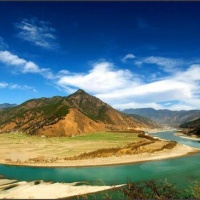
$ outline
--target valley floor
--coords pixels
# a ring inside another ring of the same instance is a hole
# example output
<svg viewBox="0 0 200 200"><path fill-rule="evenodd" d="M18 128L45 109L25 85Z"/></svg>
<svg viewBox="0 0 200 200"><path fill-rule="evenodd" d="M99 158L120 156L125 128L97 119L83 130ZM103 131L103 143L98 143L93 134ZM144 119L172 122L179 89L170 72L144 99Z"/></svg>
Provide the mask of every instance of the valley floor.
<svg viewBox="0 0 200 200"><path fill-rule="evenodd" d="M51 167L88 166L111 165L132 163L163 159L181 156L199 151L191 147L185 145L179 144L174 145L168 141L161 140L157 141L153 141L143 138L138 137L137 134L129 133L104 133L85 135L74 138L46 138L35 136L27 136L21 133L16 133L12 134L0 134L0 163L4 164L13 165L38 166Z"/></svg>
<svg viewBox="0 0 200 200"><path fill-rule="evenodd" d="M51 162L43 163L45 162L24 163L24 162L19 163L17 162L13 162L9 163L2 159L1 158L0 162L4 164L28 166L52 167L73 167L92 166L113 165L125 164L149 161L154 160L158 160L177 157L186 155L190 153L194 153L199 151L192 149L194 148L184 145L178 144L177 146L172 149L168 150L163 150L158 152L152 153L144 153L133 155L125 155L117 157L118 156L112 156L108 157L88 159L67 161L63 160L59 160Z"/></svg>
<svg viewBox="0 0 200 200"><path fill-rule="evenodd" d="M198 152L197 150L185 145L163 140L157 140L147 136L139 137L138 134L128 133L104 133L85 135L73 138L57 138L31 137L21 133L15 133L11 134L0 134L0 163L9 165L13 165L49 167L74 167L106 165L116 165L164 159L176 157ZM0 198L13 198L48 199L63 198L106 190L112 188L112 186L92 186L86 185L76 186L76 183L55 183L40 181L33 181L29 182L3 179L0 176ZM114 187L121 187L118 185ZM84 154L83 152L87 150Z"/></svg>

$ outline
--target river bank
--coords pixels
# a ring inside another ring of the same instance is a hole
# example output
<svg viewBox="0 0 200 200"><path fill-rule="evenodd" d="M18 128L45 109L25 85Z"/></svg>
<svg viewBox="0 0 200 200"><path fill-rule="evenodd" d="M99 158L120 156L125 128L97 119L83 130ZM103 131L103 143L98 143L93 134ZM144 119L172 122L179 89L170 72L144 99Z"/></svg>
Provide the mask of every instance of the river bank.
<svg viewBox="0 0 200 200"><path fill-rule="evenodd" d="M60 159L53 161L49 163L39 162L30 163L22 162L9 162L5 159L0 158L0 163L2 164L11 165L22 166L43 167L78 167L99 166L119 165L124 164L131 164L140 162L144 162L148 161L165 159L178 157L188 155L188 154L200 152L199 150L193 148L186 145L181 144L177 144L174 148L170 149L166 149L152 153L143 153L131 155L115 156L113 156L102 158L85 159L81 160L68 160Z"/></svg>
<svg viewBox="0 0 200 200"><path fill-rule="evenodd" d="M98 166L118 165L125 164L143 162L154 160L166 159L176 157L184 156L191 153L199 152L199 150L183 144L175 143L161 139L154 139L154 138L144 134L140 135L131 133L103 133L98 135L94 134L73 138L51 138L45 139L38 137L29 137L23 134L1 135L0 162L2 164L20 166L45 167L75 167ZM122 146L117 145L120 140ZM156 131L158 131L158 129L150 131ZM14 150L18 148L18 152ZM101 141L103 137L104 141ZM38 143L37 146L34 144Z"/></svg>
<svg viewBox="0 0 200 200"><path fill-rule="evenodd" d="M182 138L193 140L200 141L200 138L194 135L190 136L185 135L184 133L180 132L176 131L178 132L176 132L173 134Z"/></svg>
<svg viewBox="0 0 200 200"><path fill-rule="evenodd" d="M170 131L174 131L177 129L170 127L172 128L162 128L150 129L146 131L147 134L151 134L159 132L165 132Z"/></svg>
<svg viewBox="0 0 200 200"><path fill-rule="evenodd" d="M39 180L46 172L47 174L48 180L53 180L57 182L52 183L42 182L39 184L35 184L35 182L23 182L18 188L9 189L4 191L0 191L0 198L43 198L47 199L52 198L58 198L74 196L74 192L76 191L78 195L110 189L113 184L114 180L120 177L124 177L124 181L118 182L119 185L125 183L127 177L132 177L133 180L137 180L137 175L142 179L145 177L151 178L149 177L155 178L155 173L159 173L163 176L162 170L169 171L168 177L172 170L174 174L179 174L173 171L177 169L179 173L181 167L186 165L184 164L180 165L180 161L178 161L177 166L173 167L172 163L176 163L176 159L169 160L169 164L168 167L165 166L168 161L164 161L164 159L183 157L179 159L190 159L190 157L198 156L200 154L195 154L199 151L189 146L178 143L173 149L166 149L152 153L144 153L133 155L117 156L113 156L105 158L100 158L80 160L56 160L51 163L44 163L40 162L34 163L10 163L10 165L32 166L37 167L33 169L28 167L22 168L20 167L2 166L1 171L14 170L12 173L6 174L14 178L19 173L31 175L35 171L41 174L37 176ZM69 183L71 179L70 175L74 176L72 182L78 181L102 179L108 185L106 186L77 185L73 183ZM117 166L101 168L96 168L96 166L122 165L124 166ZM64 181L66 184L60 182L59 177L62 177L65 176ZM159 164L148 162L146 161L159 160ZM187 170L196 174L195 168L189 169ZM120 175L122 168L125 168L124 174ZM37 179L34 174L30 180L34 180ZM146 162L136 165L130 165L141 162ZM94 166L91 168L83 168L88 166ZM192 159L198 164L197 159ZM141 172L136 172L137 167ZM55 179L51 176L55 173ZM188 166L193 168L193 164ZM187 174L184 170L182 174ZM23 178L22 178L19 180L28 180ZM152 173L153 168L156 172ZM44 170L39 167L45 167ZM2 162L7 160L1 159ZM165 163L163 166L160 162ZM146 167L150 164L150 168ZM111 184L109 180L113 180ZM187 156L191 154L194 154L195 155ZM111 176L108 179L107 175ZM39 195L44 193L44 196ZM165 140L162 141L163 145ZM189 164L191 162L185 162ZM49 179L50 175L51 179Z"/></svg>
<svg viewBox="0 0 200 200"><path fill-rule="evenodd" d="M58 182L56 183L40 181L39 180L30 182L24 181L19 182L15 180L1 179L0 180L0 199L6 198L11 199L43 199L50 199L65 198L73 196L80 196L82 199L81 195L84 195L97 192L113 189L123 186L124 185L108 186L96 186L84 185L76 186L77 183L60 183Z"/></svg>

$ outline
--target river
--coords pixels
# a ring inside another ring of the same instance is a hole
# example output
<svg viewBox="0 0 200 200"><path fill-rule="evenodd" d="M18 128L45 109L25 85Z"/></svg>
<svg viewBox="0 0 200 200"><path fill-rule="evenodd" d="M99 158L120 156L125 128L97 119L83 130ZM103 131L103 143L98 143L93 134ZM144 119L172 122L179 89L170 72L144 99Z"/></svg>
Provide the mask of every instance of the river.
<svg viewBox="0 0 200 200"><path fill-rule="evenodd" d="M16 179L22 181L40 180L60 182L83 182L87 181L92 185L103 185L101 184L110 185L121 184L125 183L129 180L135 181L153 179L163 179L167 178L168 181L176 183L178 186L182 187L195 180L200 180L200 154L194 154L188 156L170 159L154 161L150 161L141 163L111 166L87 167L82 167L56 168L32 167L14 166L0 165L0 173L6 177L12 179ZM166 132L162 132L153 134L155 136L166 139L174 140L179 142L196 148L200 148L200 144L198 141L186 139L174 135L174 131L170 131Z"/></svg>

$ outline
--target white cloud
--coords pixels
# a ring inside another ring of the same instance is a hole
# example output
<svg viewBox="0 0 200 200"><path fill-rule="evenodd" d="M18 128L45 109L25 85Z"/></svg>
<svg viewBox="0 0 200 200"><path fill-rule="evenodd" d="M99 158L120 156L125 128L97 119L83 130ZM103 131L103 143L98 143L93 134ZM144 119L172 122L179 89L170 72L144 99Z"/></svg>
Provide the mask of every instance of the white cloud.
<svg viewBox="0 0 200 200"><path fill-rule="evenodd" d="M35 64L35 63L31 61L27 61L24 59L20 58L16 55L15 55L8 51L0 51L0 62L4 63L5 64L10 66L14 66L15 68L23 73L38 73L42 74L43 73L47 75L48 75L48 69L44 68L39 68L39 66Z"/></svg>
<svg viewBox="0 0 200 200"><path fill-rule="evenodd" d="M143 103L143 106L151 104L155 105L156 104L154 103L159 104L159 102L167 101L184 99L188 99L192 98L192 92L191 90L192 86L185 83L182 83L172 79L167 79L169 80L157 81L148 84L142 83L143 84L136 86L138 87L132 87L131 85L127 85L126 88L121 89L119 90L115 90L114 89L112 93L105 93L97 94L96 96L101 99L113 105L119 105L120 100L121 102L121 107L123 107L128 104L142 105Z"/></svg>
<svg viewBox="0 0 200 200"><path fill-rule="evenodd" d="M185 80L186 82L191 81L200 81L200 64L194 64L190 66L187 70L176 73L176 76L175 76L177 80Z"/></svg>
<svg viewBox="0 0 200 200"><path fill-rule="evenodd" d="M197 96L200 96L200 65L192 65L186 69L181 71L176 71L173 75L165 77L159 80L154 80L150 83L146 83L144 79L138 75L134 74L128 70L116 69L112 63L106 62L102 62L94 64L92 69L85 74L70 73L69 71L60 75L57 84L68 91L72 90L73 91L78 88L81 88L90 93L94 95L118 109L128 108L133 107L133 108L140 107L152 107L156 109L165 109L163 108L172 109L189 109L200 108L200 101ZM168 101L168 104L163 103ZM195 102L194 99L198 99ZM173 102L170 105L169 102ZM180 103L173 103L178 102Z"/></svg>
<svg viewBox="0 0 200 200"><path fill-rule="evenodd" d="M0 61L6 64L13 65L22 65L26 64L26 61L25 60L20 58L16 55L11 54L9 51L0 51Z"/></svg>
<svg viewBox="0 0 200 200"><path fill-rule="evenodd" d="M147 83L146 77L136 74L126 69L118 69L113 63L107 62L102 62L94 63L91 69L86 73L73 73L64 69L55 74L49 69L40 67L32 61L28 61L13 54L8 51L0 51L0 62L13 66L22 73L36 73L41 75L46 79L52 81L57 87L65 90L65 92L69 94L74 92L79 88L83 89L87 92L99 98L118 109L131 108L152 107L156 109L165 109L163 108L172 109L200 109L200 64L194 64L183 70L177 69L173 74L163 77L158 80L154 79ZM19 89L28 89L33 90L35 89L27 86L22 86L15 84L2 83L0 83L0 88ZM159 63L164 63L163 62L159 61Z"/></svg>
<svg viewBox="0 0 200 200"><path fill-rule="evenodd" d="M122 62L126 62L128 59L132 59L136 58L136 56L132 54L128 54L122 58Z"/></svg>
<svg viewBox="0 0 200 200"><path fill-rule="evenodd" d="M37 20L36 18L31 18L33 19L25 19L21 21L22 22L16 24L16 27L21 31L18 33L18 37L24 40L28 41L37 46L47 49L55 49L59 47L58 42L57 44L55 33L55 29L51 27L50 28L50 23L42 21Z"/></svg>
<svg viewBox="0 0 200 200"><path fill-rule="evenodd" d="M26 73L26 72L39 73L42 71L36 64L30 61L26 62L26 64L24 66L23 72Z"/></svg>
<svg viewBox="0 0 200 200"><path fill-rule="evenodd" d="M89 92L96 93L108 92L109 93L113 91L113 89L118 89L123 88L130 84L133 86L139 84L135 82L134 85L131 81L131 80L134 76L136 82L140 80L128 70L118 70L114 69L114 67L112 63L106 62L100 62L102 63L98 63L94 64L92 69L86 74L80 74L76 73L67 75L68 74L61 76L60 77L58 81L58 85L64 88L67 87L73 87L80 88L84 89Z"/></svg>
<svg viewBox="0 0 200 200"><path fill-rule="evenodd" d="M150 64L155 64L161 67L162 70L168 72L172 72L176 71L176 67L183 65L184 63L182 59L176 59L161 57L151 56L146 58L145 58L141 61L139 62Z"/></svg>
<svg viewBox="0 0 200 200"><path fill-rule="evenodd" d="M128 103L124 103L122 104L118 103L111 105L115 108L119 108L117 109L122 110L132 108L150 108L159 109L163 109L161 108L163 107L158 104L153 102L151 103L145 103L141 102L143 103L137 102L132 102Z"/></svg>

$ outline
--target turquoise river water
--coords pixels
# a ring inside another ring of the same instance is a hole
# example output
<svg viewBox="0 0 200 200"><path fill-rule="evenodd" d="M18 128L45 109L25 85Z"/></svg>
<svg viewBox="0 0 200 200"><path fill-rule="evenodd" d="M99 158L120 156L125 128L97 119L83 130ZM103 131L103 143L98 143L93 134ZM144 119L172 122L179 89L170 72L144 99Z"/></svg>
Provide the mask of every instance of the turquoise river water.
<svg viewBox="0 0 200 200"><path fill-rule="evenodd" d="M183 187L189 182L196 180L200 180L200 153L191 155L177 158L163 160L151 161L141 163L121 165L110 166L88 167L82 167L56 168L34 167L12 166L4 165L0 165L0 173L6 177L12 179L16 179L22 181L40 180L60 182L83 182L87 181L92 185L102 185L100 184L111 185L122 184L127 182L127 180L135 181L153 179L167 179L168 181L176 183L178 186ZM165 139L174 140L187 145L200 149L200 144L198 141L186 139L174 135L174 131L169 131L167 132L163 132L152 134L155 136Z"/></svg>

